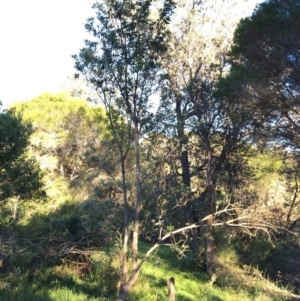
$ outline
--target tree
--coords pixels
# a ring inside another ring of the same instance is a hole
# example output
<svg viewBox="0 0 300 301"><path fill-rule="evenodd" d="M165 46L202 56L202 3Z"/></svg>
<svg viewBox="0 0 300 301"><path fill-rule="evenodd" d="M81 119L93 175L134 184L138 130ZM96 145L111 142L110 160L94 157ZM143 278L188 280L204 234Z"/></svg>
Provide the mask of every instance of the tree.
<svg viewBox="0 0 300 301"><path fill-rule="evenodd" d="M31 151L43 168L49 171L53 171L62 176L68 178L72 181L77 178L80 174L93 166L93 158L96 152L99 157L99 151L102 140L109 139L110 133L106 125L106 119L104 109L100 107L93 107L88 105L87 101L72 97L66 93L53 94L45 93L31 101L16 103L13 106L16 111L21 114L24 122L28 122L32 124L32 132L30 137L31 143Z"/></svg>
<svg viewBox="0 0 300 301"><path fill-rule="evenodd" d="M282 175L286 178L285 205L289 212L287 215L285 207L279 210L286 219L286 223L277 219L277 224L282 224L288 229L292 229L299 222L294 213L298 205L298 189L297 170L300 144L298 132L300 123L299 108L300 101L299 94L300 65L299 46L300 37L299 32L299 24L300 2L296 0L289 1L275 0L270 0L259 5L251 17L241 20L234 35L234 43L229 55L232 66L230 73L223 81L221 85L229 98L239 99L242 106L252 112L252 126L256 128L253 141L257 146L270 149L280 155L281 159L285 164Z"/></svg>
<svg viewBox="0 0 300 301"><path fill-rule="evenodd" d="M300 35L299 30L300 22L299 18L300 8L300 2L296 0L289 1L281 0L270 0L260 5L252 16L241 21L235 33L234 40L234 44L231 53L231 57L233 61L233 67L232 71L236 74L235 78L240 78L235 84L238 89L248 96L256 109L256 114L259 119L264 121L262 131L266 140L273 140L273 144L280 144L284 146L292 147L298 150L300 145L297 133L299 130L299 96L300 60L299 47Z"/></svg>
<svg viewBox="0 0 300 301"><path fill-rule="evenodd" d="M226 53L229 49L237 19L227 14L234 8L238 9L241 1L216 2L213 4L209 1L183 1L178 3L178 14L173 26L169 50L163 62L167 75L162 87L161 115L167 114L168 118L163 119L164 128L168 128L175 132L178 140L178 156L180 157L182 182L188 191L183 202L188 224L193 224L195 220L193 214L195 207L191 184L193 178L206 181L205 188L201 193L205 200L203 207L198 214L201 219L207 214L211 217L216 210L216 203L215 190L219 176L230 153L235 152L243 136L248 137L245 132L249 119L249 115L239 111L241 106L234 102L227 101L216 95L217 85L228 67L228 63L226 59ZM213 271L213 259L211 229L214 220L208 218L206 228L206 253L207 271ZM191 163L192 149L202 150L203 156L198 166ZM193 240L197 240L197 231L193 229Z"/></svg>
<svg viewBox="0 0 300 301"><path fill-rule="evenodd" d="M160 54L166 50L167 27L173 7L172 0L164 1L161 7L156 9L153 1L134 1L130 0L120 1L113 0L95 4L96 18L89 18L85 26L88 32L92 34L94 41L86 41L86 47L81 49L79 55L73 56L76 61L75 68L84 75L88 82L94 86L107 109L108 114L115 110L126 120L130 121L134 132L136 183L136 192L135 211L133 221L132 260L132 271L130 276L127 280L127 242L128 238L127 207L128 207L125 186L123 184L124 204L124 249L121 277L121 285L118 300L124 300L136 281L142 265L138 263L138 243L141 207L142 206L141 191L140 140L145 125L149 120L149 98L154 92L157 86L160 68L159 60ZM120 144L118 144L122 164L125 155ZM117 121L110 115L111 127ZM122 173L125 177L125 171L122 166Z"/></svg>
<svg viewBox="0 0 300 301"><path fill-rule="evenodd" d="M48 200L60 203L73 200L82 201L82 198L93 197L103 197L107 194L107 190L111 185L108 180L116 176L118 163L117 154L111 142L113 136L110 130L104 108L99 106L91 105L85 100L71 97L67 92L55 94L44 93L30 101L22 102L13 104L14 109L22 118L22 123L28 123L32 125L32 131L29 138L28 154L36 160L43 172L43 179Z"/></svg>
<svg viewBox="0 0 300 301"><path fill-rule="evenodd" d="M18 202L29 198L42 197L42 175L36 161L26 154L29 143L29 139L32 129L30 123L23 123L21 117L12 109L0 112L0 162L1 166L0 171L0 180L1 178L0 190L1 200L4 201L11 199L12 203L11 204L13 217L15 220Z"/></svg>

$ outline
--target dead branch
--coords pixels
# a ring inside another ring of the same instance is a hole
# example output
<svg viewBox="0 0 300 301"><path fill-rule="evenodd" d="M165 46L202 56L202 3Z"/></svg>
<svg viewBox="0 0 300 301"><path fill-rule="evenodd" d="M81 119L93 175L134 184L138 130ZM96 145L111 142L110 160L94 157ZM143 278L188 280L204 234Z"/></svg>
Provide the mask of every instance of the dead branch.
<svg viewBox="0 0 300 301"><path fill-rule="evenodd" d="M161 246L163 241L172 236L175 234L177 234L185 231L191 229L199 227L199 224L197 223L190 225L173 231L168 233L164 236L162 238L159 242L153 245L152 248L149 249L142 259L138 266L137 270L140 270L143 264L147 259L152 252L160 246Z"/></svg>
<svg viewBox="0 0 300 301"><path fill-rule="evenodd" d="M284 290L280 288L276 285L264 277L261 272L256 269L250 268L247 272L251 275L252 275L258 278L262 281L267 285L266 288L277 293L287 296L294 299L300 299L300 295L297 295L290 292L286 290Z"/></svg>
<svg viewBox="0 0 300 301"><path fill-rule="evenodd" d="M270 241L272 241L271 236L271 231L278 233L285 232L290 234L300 241L300 236L295 232L291 231L288 227L280 226L276 225L267 220L266 211L264 207L258 208L248 208L234 207L231 203L223 209L207 216L199 222L204 222L211 218L214 220L212 226L226 226L242 228L244 230L250 235L255 236L257 231L262 231L268 236ZM226 214L231 219L222 221L217 218L222 214ZM236 214L237 211L242 213L238 217ZM256 232L254 234L251 230Z"/></svg>

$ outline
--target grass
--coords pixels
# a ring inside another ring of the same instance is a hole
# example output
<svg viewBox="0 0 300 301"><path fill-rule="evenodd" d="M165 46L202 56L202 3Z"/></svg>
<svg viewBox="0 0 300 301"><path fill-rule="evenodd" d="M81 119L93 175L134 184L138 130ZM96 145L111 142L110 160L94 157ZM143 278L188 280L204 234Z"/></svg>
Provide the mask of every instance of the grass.
<svg viewBox="0 0 300 301"><path fill-rule="evenodd" d="M167 300L167 280L171 277L175 278L177 301L181 300L185 301L200 300L200 295L199 295L201 283L206 282L209 280L204 272L200 273L195 271L188 271L179 261L175 253L168 247L163 246L153 255L150 258L144 265L138 282L133 291L129 296L129 300ZM140 253L143 254L149 249L149 244L140 241Z"/></svg>
<svg viewBox="0 0 300 301"><path fill-rule="evenodd" d="M128 301L137 301L141 300L154 301L162 301L167 300L167 279L171 277L175 277L176 291L176 301L237 301L235 300L243 301L278 301L289 300L284 297L265 293L264 286L260 281L255 281L250 277L245 277L241 278L243 272L236 264L234 256L229 250L220 254L224 259L226 266L224 266L225 272L232 273L229 281L233 282L233 287L229 283L226 285L221 281L216 285L212 285L208 274L202 269L190 263L186 264L185 261L180 261L173 250L165 246L161 246L158 250L145 264L140 275L138 282L128 297ZM151 245L144 242L140 242L140 250L141 256L146 253ZM236 277L233 281L232 277Z"/></svg>
<svg viewBox="0 0 300 301"><path fill-rule="evenodd" d="M149 259L144 265L141 272L137 283L127 299L129 301L167 301L167 278L175 277L176 293L176 301L259 301L281 301L290 299L275 295L265 290L263 283L242 274L242 270L237 266L234 257L230 250L221 252L223 269L214 285L211 284L210 278L204 270L196 266L195 262L191 262L184 260L178 260L176 253L168 247L162 245ZM74 267L66 266L59 266L45 267L39 270L32 281L28 281L28 274L24 271L16 270L8 275L0 275L0 301L7 301L109 301L116 300L117 268L117 259L105 253L101 253L93 258L94 266L90 273L84 276L77 274ZM140 241L140 256L143 256L152 245Z"/></svg>

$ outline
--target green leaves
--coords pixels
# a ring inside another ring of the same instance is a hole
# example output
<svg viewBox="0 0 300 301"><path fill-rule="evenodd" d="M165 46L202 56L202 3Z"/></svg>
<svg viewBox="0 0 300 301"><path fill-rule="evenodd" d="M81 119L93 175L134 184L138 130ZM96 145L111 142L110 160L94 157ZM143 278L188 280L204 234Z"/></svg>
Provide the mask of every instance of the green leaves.
<svg viewBox="0 0 300 301"><path fill-rule="evenodd" d="M231 74L240 74L240 78L236 80L230 75L233 79L232 84L240 88L235 92L242 94L252 101L256 111L256 116L260 115L264 122L265 135L267 139L272 139L284 146L299 148L300 142L294 134L299 131L300 120L299 116L300 100L299 95L300 91L299 84L300 64L299 66L300 54L299 50L300 34L299 30L300 24L300 2L297 0L286 1L282 0L273 0L261 4L251 17L241 21L235 33L234 44L231 54L234 64ZM238 71L243 69L243 73Z"/></svg>
<svg viewBox="0 0 300 301"><path fill-rule="evenodd" d="M168 48L166 43L168 34L167 26L174 6L173 1L166 0L161 9L156 9L151 1L135 1L129 0L121 1L116 0L112 1L104 1L100 4L94 4L96 17L87 19L86 28L95 39L85 42L85 46L77 56L72 56L75 60L75 68L95 87L104 103L118 106L121 112L130 112L132 119L138 120L147 115L147 104L149 96L153 93L157 87L158 77L156 76L159 70L158 57Z"/></svg>
<svg viewBox="0 0 300 301"><path fill-rule="evenodd" d="M18 196L22 198L26 198L31 197L40 192L43 186L41 180L42 175L40 170L35 161L26 157L26 151L29 144L29 137L32 132L32 128L30 124L22 121L19 115L13 109L0 113L0 199L4 200L10 197Z"/></svg>

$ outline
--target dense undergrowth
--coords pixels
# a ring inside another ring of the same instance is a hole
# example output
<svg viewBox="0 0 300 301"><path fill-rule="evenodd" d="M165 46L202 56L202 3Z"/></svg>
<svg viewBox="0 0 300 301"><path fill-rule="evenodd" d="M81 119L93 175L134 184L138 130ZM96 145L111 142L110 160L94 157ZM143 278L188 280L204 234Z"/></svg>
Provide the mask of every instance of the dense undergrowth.
<svg viewBox="0 0 300 301"><path fill-rule="evenodd" d="M113 235L113 226L118 218L118 213L110 221L109 212L113 205L109 202L88 200L82 203L67 202L48 213L46 205L41 212L36 208L20 208L20 220L8 227L2 225L0 229L1 247L5 254L1 254L0 285L0 301L104 301L116 300L119 285L120 251L117 230ZM145 300L150 301L167 300L167 280L171 277L175 278L177 301L215 301L220 300L227 301L244 300L273 301L294 300L292 293L298 293L297 289L299 281L297 282L299 254L297 245L279 245L276 249L265 238L255 239L226 236L226 231L217 231L213 232L216 240L216 273L211 277L206 273L203 253L204 247L200 245L200 252L179 253L173 246L162 246L152 254L144 265L137 283L127 299L129 301ZM153 244L140 240L139 252L141 258ZM33 209L36 213L27 217L22 212L28 212Z"/></svg>
<svg viewBox="0 0 300 301"><path fill-rule="evenodd" d="M174 277L176 286L176 301L192 301L197 300L210 301L225 300L223 301L238 300L276 301L292 300L288 290L283 290L263 277L256 269L242 268L238 265L236 252L228 245L220 249L217 254L219 267L218 272L212 280L202 267L197 264L197 260L187 253L182 259L178 259L177 253L168 246L162 246L145 264L140 275L138 282L128 297L128 301L141 300L167 300L167 287L166 282L168 278ZM0 300L9 301L86 301L116 300L119 277L118 270L119 253L117 248L112 248L106 251L96 250L87 254L89 262L83 260L77 257L77 261L72 261L71 257L56 261L50 260L29 260L24 253L14 258L12 270L3 273L3 267L0 276ZM148 250L151 244L140 241L140 257ZM81 268L86 265L85 269Z"/></svg>

